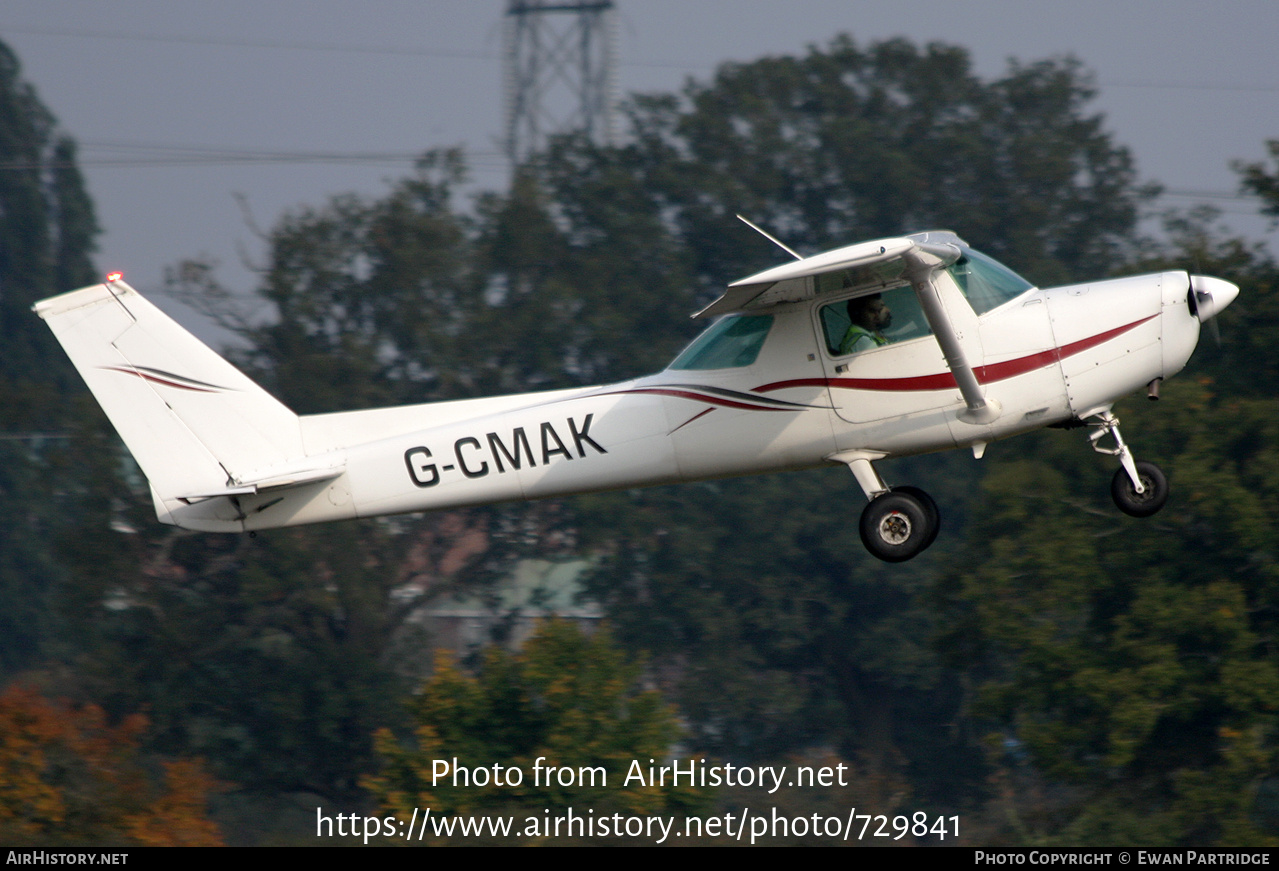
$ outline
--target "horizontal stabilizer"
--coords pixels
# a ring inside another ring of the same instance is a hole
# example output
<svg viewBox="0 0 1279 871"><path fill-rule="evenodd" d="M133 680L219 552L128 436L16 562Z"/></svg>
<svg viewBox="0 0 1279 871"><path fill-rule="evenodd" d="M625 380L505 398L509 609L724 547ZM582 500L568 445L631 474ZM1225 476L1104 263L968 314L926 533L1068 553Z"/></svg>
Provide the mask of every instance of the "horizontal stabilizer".
<svg viewBox="0 0 1279 871"><path fill-rule="evenodd" d="M251 495L278 489L284 489L337 478L345 472L345 466L334 466L286 473L254 480L240 482L207 492L186 495L178 497L181 501L189 503L217 497L247 495Z"/></svg>

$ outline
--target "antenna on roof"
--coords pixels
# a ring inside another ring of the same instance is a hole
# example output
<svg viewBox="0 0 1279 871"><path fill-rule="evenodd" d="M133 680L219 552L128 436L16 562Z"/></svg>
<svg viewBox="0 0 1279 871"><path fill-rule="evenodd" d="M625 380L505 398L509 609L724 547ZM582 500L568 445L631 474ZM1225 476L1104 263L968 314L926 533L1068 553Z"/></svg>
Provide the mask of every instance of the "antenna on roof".
<svg viewBox="0 0 1279 871"><path fill-rule="evenodd" d="M738 213L737 218L798 260L803 260L804 258L789 247L764 230Z"/></svg>

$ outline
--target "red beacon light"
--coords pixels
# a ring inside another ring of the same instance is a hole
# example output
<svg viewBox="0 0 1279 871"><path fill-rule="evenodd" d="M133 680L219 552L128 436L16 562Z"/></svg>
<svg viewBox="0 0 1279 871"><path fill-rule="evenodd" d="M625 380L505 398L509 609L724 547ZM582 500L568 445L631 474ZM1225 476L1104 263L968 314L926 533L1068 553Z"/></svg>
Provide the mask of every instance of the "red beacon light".
<svg viewBox="0 0 1279 871"><path fill-rule="evenodd" d="M113 283L119 281L123 278L123 273L119 271L115 271L107 274L105 279L107 283Z"/></svg>

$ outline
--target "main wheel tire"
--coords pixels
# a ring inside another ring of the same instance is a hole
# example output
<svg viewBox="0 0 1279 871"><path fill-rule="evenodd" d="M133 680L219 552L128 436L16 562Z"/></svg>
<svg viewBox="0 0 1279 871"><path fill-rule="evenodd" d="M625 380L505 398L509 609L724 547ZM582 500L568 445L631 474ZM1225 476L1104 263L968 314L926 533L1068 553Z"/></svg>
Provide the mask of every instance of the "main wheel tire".
<svg viewBox="0 0 1279 871"><path fill-rule="evenodd" d="M1140 494L1137 493L1127 472L1121 466L1112 479L1111 491L1114 502L1121 511L1133 517L1148 517L1158 512L1167 501L1169 490L1167 480L1163 472L1157 465L1147 462L1136 462L1136 467L1144 492Z"/></svg>
<svg viewBox="0 0 1279 871"><path fill-rule="evenodd" d="M913 495L898 490L882 494L870 502L863 511L859 525L862 541L870 553L883 561L895 563L911 559L925 548L930 525L929 514L923 502Z"/></svg>
<svg viewBox="0 0 1279 871"><path fill-rule="evenodd" d="M940 511L934 499L923 489L908 485L894 488L892 492L907 494L913 496L921 502L927 515L928 525L921 551L927 549L935 541L940 530Z"/></svg>

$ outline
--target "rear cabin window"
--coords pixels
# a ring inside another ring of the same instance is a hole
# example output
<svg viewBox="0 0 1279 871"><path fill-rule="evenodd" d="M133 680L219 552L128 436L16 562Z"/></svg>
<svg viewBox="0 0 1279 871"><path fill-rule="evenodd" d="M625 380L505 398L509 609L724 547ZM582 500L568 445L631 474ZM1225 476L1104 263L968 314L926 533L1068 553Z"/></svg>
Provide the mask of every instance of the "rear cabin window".
<svg viewBox="0 0 1279 871"><path fill-rule="evenodd" d="M754 363L773 323L773 315L760 316L730 315L716 322L692 343L668 368L676 370L706 370L744 367Z"/></svg>

